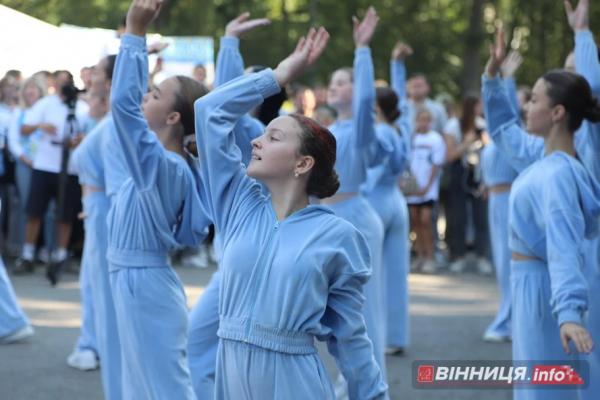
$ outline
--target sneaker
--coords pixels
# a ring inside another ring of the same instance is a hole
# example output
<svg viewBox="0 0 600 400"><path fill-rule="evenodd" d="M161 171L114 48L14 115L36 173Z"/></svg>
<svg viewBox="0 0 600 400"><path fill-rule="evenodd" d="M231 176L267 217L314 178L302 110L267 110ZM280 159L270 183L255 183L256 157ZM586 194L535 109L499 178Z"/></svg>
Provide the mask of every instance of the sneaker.
<svg viewBox="0 0 600 400"><path fill-rule="evenodd" d="M480 274L485 275L491 275L493 272L493 267L489 260L487 258L481 257L477 260L477 269Z"/></svg>
<svg viewBox="0 0 600 400"><path fill-rule="evenodd" d="M12 269L12 274L17 275L19 275L30 274L34 272L34 264L32 260L28 260L20 257L16 260Z"/></svg>
<svg viewBox="0 0 600 400"><path fill-rule="evenodd" d="M437 272L437 266L434 260L425 260L423 264L421 269L423 273L429 274L433 274Z"/></svg>
<svg viewBox="0 0 600 400"><path fill-rule="evenodd" d="M399 356L404 354L404 348L402 347L387 347L384 354L394 356Z"/></svg>
<svg viewBox="0 0 600 400"><path fill-rule="evenodd" d="M450 272L455 273L459 273L463 272L466 268L467 266L467 262L465 258L461 258L452 262L449 267Z"/></svg>
<svg viewBox="0 0 600 400"><path fill-rule="evenodd" d="M507 335L503 335L496 332L486 332L483 337L483 341L490 343L504 343L509 342L511 341L511 337Z"/></svg>
<svg viewBox="0 0 600 400"><path fill-rule="evenodd" d="M0 338L0 344L8 344L17 342L22 341L34 335L35 331L31 325L26 325L26 326L6 336Z"/></svg>
<svg viewBox="0 0 600 400"><path fill-rule="evenodd" d="M61 276L67 260L64 260L60 262L51 262L48 266L46 270L46 276L50 282L52 286L56 286Z"/></svg>
<svg viewBox="0 0 600 400"><path fill-rule="evenodd" d="M51 263L50 262L50 253L48 249L44 248L43 248L38 251L38 255L37 256L38 260L45 264Z"/></svg>
<svg viewBox="0 0 600 400"><path fill-rule="evenodd" d="M420 270L424 261L425 260L418 258L414 258L411 263L410 270L412 272L416 272Z"/></svg>
<svg viewBox="0 0 600 400"><path fill-rule="evenodd" d="M81 350L76 349L67 357L67 364L71 367L79 370L86 371L98 369L99 365L98 360L96 355L93 351L85 349Z"/></svg>

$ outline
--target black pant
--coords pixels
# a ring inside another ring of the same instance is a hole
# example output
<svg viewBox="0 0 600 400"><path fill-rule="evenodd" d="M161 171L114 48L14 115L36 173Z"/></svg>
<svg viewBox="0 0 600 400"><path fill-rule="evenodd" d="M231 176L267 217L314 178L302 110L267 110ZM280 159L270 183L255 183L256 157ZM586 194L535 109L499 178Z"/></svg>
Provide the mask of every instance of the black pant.
<svg viewBox="0 0 600 400"><path fill-rule="evenodd" d="M32 174L29 195L26 207L26 212L28 216L36 218L42 218L46 213L49 204L52 199L57 200L59 192L60 174L33 169ZM57 221L69 223L75 221L82 208L81 201L81 190L77 176L68 175L65 190L65 195L62 203L57 210Z"/></svg>
<svg viewBox="0 0 600 400"><path fill-rule="evenodd" d="M466 191L463 185L464 181L465 171L461 160L457 160L448 166L445 173L449 174L448 178L448 186L444 191L442 199L442 203L444 207L446 220L446 228L445 237L448 247L451 261L452 260L462 257L467 253L466 234L467 226L469 222L467 209L470 207L472 211L472 217L475 233L474 251L478 255L484 257L489 257L489 237L488 224L487 201L480 197L477 197Z"/></svg>

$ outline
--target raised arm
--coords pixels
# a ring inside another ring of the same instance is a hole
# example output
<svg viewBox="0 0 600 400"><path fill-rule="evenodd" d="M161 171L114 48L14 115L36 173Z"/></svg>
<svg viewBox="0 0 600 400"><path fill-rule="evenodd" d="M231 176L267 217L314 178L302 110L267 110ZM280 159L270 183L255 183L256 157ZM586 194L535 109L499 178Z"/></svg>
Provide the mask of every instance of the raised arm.
<svg viewBox="0 0 600 400"><path fill-rule="evenodd" d="M147 92L148 72L148 58L145 34L150 24L158 14L162 1L152 1L134 0L127 14L127 33L122 37L120 50L117 58L112 82L111 99L111 110L117 133L117 139L121 146L128 171L139 191L151 187L154 183L161 158L164 150L154 134L150 130L142 111L143 96Z"/></svg>
<svg viewBox="0 0 600 400"><path fill-rule="evenodd" d="M499 28L496 38L495 44L490 47L490 59L486 68L486 72L482 79L482 99L489 133L497 146L507 157L509 162L517 171L521 171L543 156L544 143L542 139L530 135L520 127L519 118L512 106L509 98L505 83L498 75L501 65L505 58L504 32Z"/></svg>
<svg viewBox="0 0 600 400"><path fill-rule="evenodd" d="M270 20L266 18L253 19L249 19L251 13L245 12L227 24L225 31L225 36L221 38L219 52L217 58L217 62L215 78L215 88L244 74L244 62L239 49L240 39L241 35L259 26L265 26L270 24Z"/></svg>
<svg viewBox="0 0 600 400"><path fill-rule="evenodd" d="M365 241L357 231L352 235L340 235L344 241L336 246L340 251L337 256L333 259L331 267L336 271L330 286L327 307L321 322L330 330L326 338L328 350L335 359L338 367L347 381L350 399L385 399L387 388L378 365L374 357L372 344L367 335L362 310L364 301L363 286L370 276L369 265L369 253Z"/></svg>
<svg viewBox="0 0 600 400"><path fill-rule="evenodd" d="M368 46L372 38L379 19L373 7L370 7L362 21L360 21L354 16L354 39L356 46L353 73L353 102L352 106L355 141L355 147L364 151L364 149L374 144L376 140L374 111L375 97L375 86L374 71L370 49Z"/></svg>
<svg viewBox="0 0 600 400"><path fill-rule="evenodd" d="M121 38L121 47L116 61L111 94L111 109L117 133L117 139L122 149L128 171L138 189L143 190L153 185L163 149L155 136L150 130L141 108L143 97L147 90L148 74L148 64L145 37L127 33Z"/></svg>
<svg viewBox="0 0 600 400"><path fill-rule="evenodd" d="M227 24L225 31L225 36L221 38L219 52L217 57L217 61L215 81L215 88L244 74L244 61L239 49L240 41L240 37L245 33L261 26L265 26L270 24L270 20L266 18L253 19L249 19L250 15L248 12L242 14ZM250 161L251 155L251 141L262 134L264 130L264 125L258 120L247 114L239 119L234 129L234 134L236 142L242 153L242 163L247 166Z"/></svg>
<svg viewBox="0 0 600 400"><path fill-rule="evenodd" d="M262 103L264 99L280 91L280 87L286 84L309 65L315 62L327 43L328 33L322 28L318 33L312 29L307 39L302 38L294 53L280 63L274 71L269 69L253 74L238 78L216 89L195 102L196 132L198 147L201 152L200 156L202 180L207 196L209 211L218 229L227 230L229 224L246 201L251 201L253 195L258 195L258 186L254 186L254 181L247 176L241 162L241 154L236 144L233 129L240 118L254 107Z"/></svg>
<svg viewBox="0 0 600 400"><path fill-rule="evenodd" d="M410 148L410 138L412 130L408 99L406 88L406 77L407 75L404 61L406 57L411 55L413 51L411 47L404 43L398 42L393 50L390 64L391 86L398 96L398 108L401 114L396 123L401 132L402 136L406 142L407 148Z"/></svg>
<svg viewBox="0 0 600 400"><path fill-rule="evenodd" d="M574 9L570 1L564 1L565 9L568 22L575 34L575 66L576 72L582 75L589 83L595 96L600 96L600 63L598 53L598 48L594 40L593 35L589 28L589 0L579 0L576 8Z"/></svg>
<svg viewBox="0 0 600 400"><path fill-rule="evenodd" d="M522 57L517 50L511 50L501 66L502 75L508 92L509 99L514 111L517 115L520 115L520 108L518 98L516 82L514 77L516 72L521 66L523 61Z"/></svg>

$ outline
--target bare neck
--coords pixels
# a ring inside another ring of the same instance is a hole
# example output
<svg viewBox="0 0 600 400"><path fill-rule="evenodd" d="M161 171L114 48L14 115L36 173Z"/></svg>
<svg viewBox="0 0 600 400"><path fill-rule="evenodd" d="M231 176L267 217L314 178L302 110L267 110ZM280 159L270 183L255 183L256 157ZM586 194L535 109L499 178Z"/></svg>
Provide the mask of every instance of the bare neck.
<svg viewBox="0 0 600 400"><path fill-rule="evenodd" d="M306 186L300 183L300 180L288 180L290 181L278 184L267 184L271 194L271 201L278 221L281 221L288 217L292 214L308 206L309 202L308 196L306 193Z"/></svg>
<svg viewBox="0 0 600 400"><path fill-rule="evenodd" d="M156 135L163 146L166 150L176 153L185 158L185 153L183 149L183 142L178 135L174 134L171 129L167 128L162 130L156 131Z"/></svg>
<svg viewBox="0 0 600 400"><path fill-rule="evenodd" d="M545 154L548 155L552 153L557 151L561 151L573 156L576 154L574 146L573 133L568 131L565 127L559 126L554 126L551 130L548 136L544 138L545 148Z"/></svg>
<svg viewBox="0 0 600 400"><path fill-rule="evenodd" d="M351 104L346 106L336 107L337 115L337 119L340 120L347 120L352 119L352 106Z"/></svg>

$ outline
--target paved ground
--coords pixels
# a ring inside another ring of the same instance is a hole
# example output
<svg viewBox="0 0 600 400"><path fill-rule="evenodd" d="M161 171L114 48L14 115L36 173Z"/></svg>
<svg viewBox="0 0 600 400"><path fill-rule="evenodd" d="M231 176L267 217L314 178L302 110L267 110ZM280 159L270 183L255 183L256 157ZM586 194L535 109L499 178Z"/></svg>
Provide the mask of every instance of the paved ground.
<svg viewBox="0 0 600 400"><path fill-rule="evenodd" d="M412 344L404 357L387 357L391 399L473 399L506 400L511 399L511 392L506 390L418 390L411 387L412 362L416 360L491 360L510 358L510 344L487 344L480 340L483 331L494 315L497 292L493 278L471 274L430 276L414 274L410 278ZM49 287L41 270L32 276L12 278L21 304L29 315L37 333L29 342L0 347L0 400L60 400L81 399L90 400L103 399L99 372L82 372L70 369L64 361L72 349L78 334L80 308L78 283L75 276L69 276L56 288ZM184 282L190 306L201 293L213 270L184 269L178 268L178 272ZM331 366L331 360L326 359L327 366Z"/></svg>

